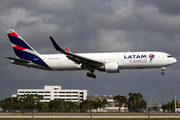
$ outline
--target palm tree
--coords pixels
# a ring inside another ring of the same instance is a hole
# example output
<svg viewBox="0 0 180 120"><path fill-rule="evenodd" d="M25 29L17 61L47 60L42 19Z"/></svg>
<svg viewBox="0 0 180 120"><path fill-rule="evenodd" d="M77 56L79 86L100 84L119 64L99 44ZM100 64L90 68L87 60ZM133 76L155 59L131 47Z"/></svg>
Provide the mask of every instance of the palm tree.
<svg viewBox="0 0 180 120"><path fill-rule="evenodd" d="M118 96L114 96L113 99L115 102L116 103L118 103L119 111L120 113L120 109L122 106L124 102L126 105L127 101L127 100L125 96L116 95Z"/></svg>
<svg viewBox="0 0 180 120"><path fill-rule="evenodd" d="M139 104L140 100L141 102L143 97L142 94L138 93L129 93L129 100L131 103L131 109L137 109L138 108L137 104Z"/></svg>

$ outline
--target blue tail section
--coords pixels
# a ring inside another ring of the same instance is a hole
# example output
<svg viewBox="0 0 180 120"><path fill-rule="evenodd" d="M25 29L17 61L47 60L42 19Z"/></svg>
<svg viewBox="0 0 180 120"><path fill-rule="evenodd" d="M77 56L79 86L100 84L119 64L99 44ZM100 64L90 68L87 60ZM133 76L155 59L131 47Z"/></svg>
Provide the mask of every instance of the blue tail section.
<svg viewBox="0 0 180 120"><path fill-rule="evenodd" d="M13 30L11 29L7 29L9 30L6 30L8 36L13 48L15 53L18 58L22 59L26 59L30 57L34 57L38 56L38 53L25 41Z"/></svg>
<svg viewBox="0 0 180 120"><path fill-rule="evenodd" d="M42 66L46 67L50 68L49 67L39 56L41 54L39 54L24 40L12 29L8 29L7 31L6 29L7 34L12 45L13 49L15 53L18 58L30 61L32 61L32 62Z"/></svg>

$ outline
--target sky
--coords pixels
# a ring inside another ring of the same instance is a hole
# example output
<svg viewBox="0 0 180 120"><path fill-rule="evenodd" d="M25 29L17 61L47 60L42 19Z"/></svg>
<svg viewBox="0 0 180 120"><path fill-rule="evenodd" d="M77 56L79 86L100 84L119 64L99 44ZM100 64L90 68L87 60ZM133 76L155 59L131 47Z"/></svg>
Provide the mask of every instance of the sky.
<svg viewBox="0 0 180 120"><path fill-rule="evenodd" d="M166 97L168 93L168 101L174 100L174 87L177 98L180 102L180 66L179 61L180 57L180 1L178 0L126 0L55 0L4 0L0 0L0 61L0 99L10 98L12 94L17 94L17 89L43 89L44 85L58 85L62 87L62 89L79 89L88 91L88 96L101 95L121 95L125 96L129 93L141 93L146 101L148 102L152 101L157 102L159 97L160 104L166 103ZM114 74L108 74L104 72L95 71L97 78L93 79L86 76L87 71L48 71L30 68L14 65L9 63L9 60L3 57L8 56L15 57L15 55L8 38L6 34L6 29L13 29L37 51L41 54L51 54L58 53L54 48L50 41L49 36L53 36L60 45L64 48L69 48L74 53L115 52L138 51L159 51L169 53L177 59L177 63L165 69L165 75L161 77L161 68L157 69L137 70L121 70L120 73Z"/></svg>

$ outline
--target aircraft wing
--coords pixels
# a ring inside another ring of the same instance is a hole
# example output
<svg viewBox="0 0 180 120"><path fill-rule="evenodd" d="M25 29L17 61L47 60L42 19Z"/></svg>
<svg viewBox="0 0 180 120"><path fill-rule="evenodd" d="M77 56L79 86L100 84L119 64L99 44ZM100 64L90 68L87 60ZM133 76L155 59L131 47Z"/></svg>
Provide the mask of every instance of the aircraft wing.
<svg viewBox="0 0 180 120"><path fill-rule="evenodd" d="M29 61L21 59L10 57L5 57L5 58L19 62L24 63L31 63L31 61Z"/></svg>
<svg viewBox="0 0 180 120"><path fill-rule="evenodd" d="M66 55L67 57L68 58L74 62L78 64L82 64L83 65L96 67L101 66L105 63L104 62L96 60L89 58L79 55L69 52L68 52L60 47L56 41L50 36L51 41L56 50Z"/></svg>

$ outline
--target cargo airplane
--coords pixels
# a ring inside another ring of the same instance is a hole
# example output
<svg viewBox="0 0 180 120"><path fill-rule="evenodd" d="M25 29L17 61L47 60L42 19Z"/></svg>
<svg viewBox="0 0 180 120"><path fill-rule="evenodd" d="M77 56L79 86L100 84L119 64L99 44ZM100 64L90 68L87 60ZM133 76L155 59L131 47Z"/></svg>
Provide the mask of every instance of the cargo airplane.
<svg viewBox="0 0 180 120"><path fill-rule="evenodd" d="M162 68L161 76L162 75L164 75L164 71L165 67L169 66L175 63L176 63L177 60L169 54L167 53L155 51L139 52L122 52L100 53L73 53L68 49L63 49L50 35L50 39L55 49L61 53L63 54L40 54L37 52L24 40L12 29L7 29L9 30L6 30L8 36L11 44L16 55L16 58L12 57L4 57L10 59L10 63L18 65L41 69L45 70L56 71L65 71L82 70L86 70L90 71L86 74L88 77L97 78L93 71L97 70L109 73L119 73L119 70L126 69L147 69Z"/></svg>

